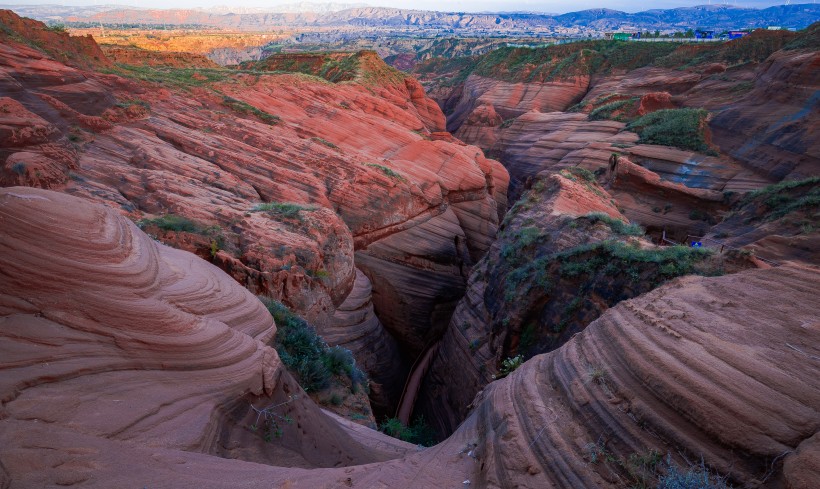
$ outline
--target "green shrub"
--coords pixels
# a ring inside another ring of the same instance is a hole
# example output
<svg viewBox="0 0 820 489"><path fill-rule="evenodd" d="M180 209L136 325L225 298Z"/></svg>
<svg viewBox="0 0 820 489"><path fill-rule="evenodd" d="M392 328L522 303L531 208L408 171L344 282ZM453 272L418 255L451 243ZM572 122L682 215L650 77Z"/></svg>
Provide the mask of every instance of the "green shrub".
<svg viewBox="0 0 820 489"><path fill-rule="evenodd" d="M311 140L333 149L338 149L338 146L331 142L324 139L320 137L312 137Z"/></svg>
<svg viewBox="0 0 820 489"><path fill-rule="evenodd" d="M423 416L419 416L412 422L410 426L406 426L397 418L388 418L379 425L379 430L392 437L411 443L424 446L433 446L436 442L436 438L435 433L426 421Z"/></svg>
<svg viewBox="0 0 820 489"><path fill-rule="evenodd" d="M142 107L146 109L150 110L151 106L148 102L140 99L127 99L116 104L117 107L126 109L134 105Z"/></svg>
<svg viewBox="0 0 820 489"><path fill-rule="evenodd" d="M251 210L251 212L265 212L276 217L287 219L302 219L301 212L306 211L313 211L317 209L314 206L304 205L296 203L282 202L269 202L256 205Z"/></svg>
<svg viewBox="0 0 820 489"><path fill-rule="evenodd" d="M53 32L60 33L66 33L67 31L66 26L63 24L54 24L46 26L46 30Z"/></svg>
<svg viewBox="0 0 820 489"><path fill-rule="evenodd" d="M598 182L597 181L595 174L584 168L583 168L577 166L573 167L567 168L561 171L561 174L570 180L577 181L575 177L579 177L583 181L590 183Z"/></svg>
<svg viewBox="0 0 820 489"><path fill-rule="evenodd" d="M493 378L498 379L504 378L514 371L523 364L524 360L523 355L518 355L514 357L509 357L502 361L501 366L498 372Z"/></svg>
<svg viewBox="0 0 820 489"><path fill-rule="evenodd" d="M639 265L655 264L658 268L652 275L660 275L659 279L664 280L695 272L695 266L702 260L711 255L711 251L705 248L693 248L682 246L661 247L652 249L645 249L618 241L606 241L592 244L579 246L553 255L551 259L560 263L560 273L564 276L573 276L596 273L600 271L614 274L625 271L629 272Z"/></svg>
<svg viewBox="0 0 820 489"><path fill-rule="evenodd" d="M272 125L278 124L281 120L281 118L277 116L261 110L247 103L228 96L223 96L222 104L240 113L254 115L267 124Z"/></svg>
<svg viewBox="0 0 820 489"><path fill-rule="evenodd" d="M329 371L335 375L344 375L351 376L355 368L355 361L352 354L348 349L339 346L329 347L325 353L324 361Z"/></svg>
<svg viewBox="0 0 820 489"><path fill-rule="evenodd" d="M603 222L609 226L612 231L619 235L632 236L641 236L645 234L643 229L638 224L628 224L619 219L615 219L604 213L591 213L584 216L583 217L592 223Z"/></svg>
<svg viewBox="0 0 820 489"><path fill-rule="evenodd" d="M330 386L331 376L329 369L320 361L314 361L309 357L305 357L296 362L295 369L298 376L300 385L304 388L306 392L316 392L324 389ZM305 340L304 336L296 337L296 341Z"/></svg>
<svg viewBox="0 0 820 489"><path fill-rule="evenodd" d="M594 121L612 119L613 113L619 110L623 111L627 111L630 109L629 105L634 105L639 99L637 96L632 98L616 101L605 104L598 107L589 113L588 118ZM616 120L621 119L620 115Z"/></svg>
<svg viewBox="0 0 820 489"><path fill-rule="evenodd" d="M321 269L313 271L309 274L314 278L324 279L329 277L331 275L330 274L327 270Z"/></svg>
<svg viewBox="0 0 820 489"><path fill-rule="evenodd" d="M512 259L519 255L526 248L540 241L546 237L537 227L525 227L517 230L512 234L508 240L508 243L501 249L501 256L506 259Z"/></svg>
<svg viewBox="0 0 820 489"><path fill-rule="evenodd" d="M741 202L742 207L757 202L762 202L765 212L762 218L767 221L781 218L793 212L802 210L815 213L820 206L820 177L816 176L800 180L793 180L785 181L751 192L745 196Z"/></svg>
<svg viewBox="0 0 820 489"><path fill-rule="evenodd" d="M660 145L676 147L681 149L702 152L710 151L704 136L704 130L705 120L708 115L707 110L699 109L683 108L685 109L663 109L643 116L628 124L626 128L640 134L639 143Z"/></svg>
<svg viewBox="0 0 820 489"><path fill-rule="evenodd" d="M798 36L783 46L783 49L788 50L801 49L820 50L820 22L815 22L802 31L800 31Z"/></svg>
<svg viewBox="0 0 820 489"><path fill-rule="evenodd" d="M378 169L388 177L403 181L406 181L406 178L404 176L392 169L383 165L370 163L368 163L365 165Z"/></svg>
<svg viewBox="0 0 820 489"><path fill-rule="evenodd" d="M698 209L694 209L690 211L689 215L689 219L692 220L706 220L708 219L708 215L704 212Z"/></svg>
<svg viewBox="0 0 820 489"><path fill-rule="evenodd" d="M667 457L667 473L659 478L656 489L726 489L730 487L727 483L725 479L711 474L703 463L689 467L685 472L671 462L671 457Z"/></svg>
<svg viewBox="0 0 820 489"><path fill-rule="evenodd" d="M144 219L137 224L142 228L149 225L152 225L166 231L185 232L199 234L203 233L206 228L194 221L185 217L173 214L168 214L166 215L151 219Z"/></svg>
<svg viewBox="0 0 820 489"><path fill-rule="evenodd" d="M193 87L205 86L214 83L224 81L236 71L219 69L181 68L140 66L123 64L117 64L114 69L100 71L112 73L125 77L189 90Z"/></svg>
<svg viewBox="0 0 820 489"><path fill-rule="evenodd" d="M287 369L295 374L301 386L308 392L316 392L329 387L334 375L346 375L354 388L366 382L366 375L356 367L352 352L340 346L329 347L306 321L293 313L285 306L277 301L268 298L260 297L276 321L277 331L274 345Z"/></svg>
<svg viewBox="0 0 820 489"><path fill-rule="evenodd" d="M325 400L325 403L335 406L340 406L343 404L344 400L338 393L333 393L329 398Z"/></svg>

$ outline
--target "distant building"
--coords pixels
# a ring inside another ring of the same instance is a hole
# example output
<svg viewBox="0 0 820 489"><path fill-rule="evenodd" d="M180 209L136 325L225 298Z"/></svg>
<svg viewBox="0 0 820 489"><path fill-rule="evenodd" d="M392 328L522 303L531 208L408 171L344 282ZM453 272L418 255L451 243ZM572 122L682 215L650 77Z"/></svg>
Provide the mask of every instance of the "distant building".
<svg viewBox="0 0 820 489"><path fill-rule="evenodd" d="M641 39L641 33L635 29L622 27L618 32L605 32L604 37L609 40L620 40Z"/></svg>
<svg viewBox="0 0 820 489"><path fill-rule="evenodd" d="M729 31L728 33L728 37L730 40L734 39L738 39L743 37L749 34L747 31Z"/></svg>
<svg viewBox="0 0 820 489"><path fill-rule="evenodd" d="M769 26L768 25L767 30L782 30L782 27L780 26Z"/></svg>
<svg viewBox="0 0 820 489"><path fill-rule="evenodd" d="M714 31L700 30L696 30L695 33L695 38L702 39L713 39L714 37Z"/></svg>

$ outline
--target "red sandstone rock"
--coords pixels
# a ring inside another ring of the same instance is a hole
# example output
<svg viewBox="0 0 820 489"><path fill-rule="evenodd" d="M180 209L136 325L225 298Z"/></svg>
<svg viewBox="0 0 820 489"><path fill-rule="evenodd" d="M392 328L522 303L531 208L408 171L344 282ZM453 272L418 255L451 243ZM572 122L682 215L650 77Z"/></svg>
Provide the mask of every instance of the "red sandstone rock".
<svg viewBox="0 0 820 489"><path fill-rule="evenodd" d="M32 115L0 113L0 128L16 135L12 164L0 168L1 183L51 187L111 206L135 220L160 218L172 214L192 220L197 230L186 233L146 226L159 239L193 252L218 265L254 293L270 295L303 314L322 331L336 327L335 313L356 286L356 261L373 284L392 283L372 301L383 325L407 348L416 348L444 324L467 279L464 269L488 249L506 204L507 172L495 161L486 159L479 149L442 136L444 116L416 82L388 67L373 53L358 53L358 78L335 85L303 74L226 76L225 80L174 81L164 87L70 68L18 43L0 44L0 79L14 100L26 99ZM334 341L360 351L357 340L374 326L368 321L348 324L345 336L334 330ZM74 160L56 159L39 145L65 143ZM293 213L253 211L256 205L273 202L295 205ZM417 321L393 312L393 297L414 311ZM443 243L440 252L426 257L426 243ZM427 283L448 290L448 297L437 297ZM387 351L395 346L385 333L382 347ZM405 368L400 365L386 379ZM375 370L380 363L367 361Z"/></svg>
<svg viewBox="0 0 820 489"><path fill-rule="evenodd" d="M671 95L667 92L657 92L646 94L641 97L637 111L637 115L641 116L662 109L670 109L675 107L672 101Z"/></svg>
<svg viewBox="0 0 820 489"><path fill-rule="evenodd" d="M2 367L0 426L0 482L13 488L74 484L103 487L149 484L186 488L257 487L454 487L466 480L481 487L619 487L636 474L626 469L631 455L657 452L684 466L696 457L738 486L762 480L800 489L816 479L817 377L809 361L818 354L816 268L789 266L712 278L687 277L614 307L557 351L536 357L502 381L494 382L476 398L474 411L448 440L423 451L322 412L303 396L289 402L288 396L302 393L281 369L276 353L264 343L275 333L273 320L258 300L216 268L189 254L157 244L113 210L55 192L17 187L0 190L0 363ZM269 444L247 428L255 420L249 404L287 403L279 407L295 421ZM770 469L776 457L783 461L783 471ZM591 458L600 448L608 456Z"/></svg>

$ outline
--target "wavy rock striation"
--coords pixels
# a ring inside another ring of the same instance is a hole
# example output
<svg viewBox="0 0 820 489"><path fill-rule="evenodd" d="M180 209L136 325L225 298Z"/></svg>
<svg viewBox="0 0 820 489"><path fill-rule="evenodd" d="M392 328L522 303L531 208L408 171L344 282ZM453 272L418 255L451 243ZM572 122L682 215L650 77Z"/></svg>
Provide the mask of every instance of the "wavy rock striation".
<svg viewBox="0 0 820 489"><path fill-rule="evenodd" d="M685 466L699 460L737 485L782 484L786 487L807 487L805 482L816 476L817 434L820 423L817 377L818 311L811 298L817 294L818 270L810 267L784 267L751 271L718 278L686 277L614 307L556 352L536 357L503 381L491 384L476 400L477 408L458 431L475 433L475 454L486 470L471 481L491 487L620 487L637 483L654 484L658 476L643 462L653 451ZM812 304L807 308L793 307L805 300Z"/></svg>
<svg viewBox="0 0 820 489"><path fill-rule="evenodd" d="M498 374L503 360L521 355L523 359L558 348L614 304L647 292L673 277L689 273L709 273L729 271L748 266L695 250L656 247L645 239L640 228L628 225L609 194L596 183L590 173L575 169L539 178L521 200L510 210L501 227L498 240L472 271L465 296L460 302L440 343L422 387L418 407L441 433L449 433L464 419L474 396ZM627 170L648 172L624 160L617 179L634 185ZM670 185L667 194L691 189L677 189Z"/></svg>
<svg viewBox="0 0 820 489"><path fill-rule="evenodd" d="M197 254L219 266L254 293L272 296L302 314L321 330L331 332L335 342L361 352L360 363L372 365L380 384L402 376L403 362L369 361L357 341L366 334L378 339L378 351L393 351L397 342L410 359L429 338L442 331L467 279L463 270L489 248L504 208L508 174L499 163L485 158L480 150L443 135L444 115L417 82L386 66L374 53L364 52L331 62L350 70L351 80L334 83L307 74L252 74L210 69L119 67L120 77L71 68L51 59L49 55L13 41L0 46L0 80L8 97L1 99L0 131L13 136L0 142L0 181L4 185L29 185L63 191L116 207L162 241ZM357 302L366 309L367 298L356 297L345 304L350 293L370 289L357 284L357 266L372 284L374 307L382 321L347 322L342 329L335 318L338 308ZM414 316L392 313L394 304L403 304Z"/></svg>
<svg viewBox="0 0 820 489"><path fill-rule="evenodd" d="M315 407L283 368L276 352L268 345L276 331L273 319L258 299L215 267L189 253L159 245L112 209L59 193L22 187L0 189L0 290L0 347L2 351L2 462L14 481L63 485L100 483L92 464L67 462L99 451L66 451L62 465L51 455L26 463L42 441L80 438L98 446L118 445L229 455L236 458L311 467L349 465L382 460L405 452L387 447L370 451ZM255 416L250 404L282 403L279 414L292 416L295 425L284 426L284 442L269 447L250 428Z"/></svg>
<svg viewBox="0 0 820 489"><path fill-rule="evenodd" d="M272 319L256 298L216 268L188 253L159 245L109 208L51 191L14 187L0 190L0 346L1 350L0 481L4 487L173 485L180 488L272 487L454 487L466 480L478 487L620 487L641 482L651 485L664 471L640 462L668 452L675 465L699 460L737 485L771 484L806 488L817 476L818 378L815 360L818 356L817 268L788 266L715 278L685 277L610 309L559 350L533 358L507 378L489 385L476 399L476 407L450 439L422 451L319 411L281 369L276 353L264 343L276 332ZM266 444L249 428L255 417L248 403L258 407L272 402L295 421L284 425L282 438Z"/></svg>

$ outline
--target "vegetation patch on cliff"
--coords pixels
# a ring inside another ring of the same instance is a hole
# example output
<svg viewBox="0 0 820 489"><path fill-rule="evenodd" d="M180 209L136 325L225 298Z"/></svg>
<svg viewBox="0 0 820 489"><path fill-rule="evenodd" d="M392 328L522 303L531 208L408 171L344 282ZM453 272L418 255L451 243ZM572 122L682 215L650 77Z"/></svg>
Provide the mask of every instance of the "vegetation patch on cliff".
<svg viewBox="0 0 820 489"><path fill-rule="evenodd" d="M419 416L409 425L405 425L397 418L388 418L379 425L379 430L388 435L401 440L418 445L429 447L435 445L437 441L435 432L426 421L423 416Z"/></svg>
<svg viewBox="0 0 820 489"><path fill-rule="evenodd" d="M664 109L650 113L635 120L627 125L627 129L638 133L640 137L638 143L660 145L676 147L681 149L707 153L713 153L706 140L705 131L706 119L709 113L703 109L681 108L683 109Z"/></svg>
<svg viewBox="0 0 820 489"><path fill-rule="evenodd" d="M316 210L315 206L301 204L288 202L269 202L256 205L251 210L251 212L264 212L270 215L270 216L282 219L288 219L303 220L301 212L308 212Z"/></svg>
<svg viewBox="0 0 820 489"><path fill-rule="evenodd" d="M348 379L351 390L355 393L359 388L367 386L367 376L357 367L351 351L338 346L330 347L306 321L292 312L280 302L264 297L259 297L274 317L277 327L277 332L274 345L282 361L291 373L295 375L300 385L308 392L317 392L331 387L334 382L338 384L340 376Z"/></svg>
<svg viewBox="0 0 820 489"><path fill-rule="evenodd" d="M789 214L799 211L804 211L814 218L820 207L820 177L816 176L800 180L793 180L785 181L751 192L745 196L741 202L741 207L752 210L756 218L765 221L770 221L782 218ZM751 216L748 221L754 220Z"/></svg>
<svg viewBox="0 0 820 489"><path fill-rule="evenodd" d="M222 99L222 104L237 112L255 116L267 124L272 125L278 124L281 120L281 118L257 108L247 103L226 95Z"/></svg>

